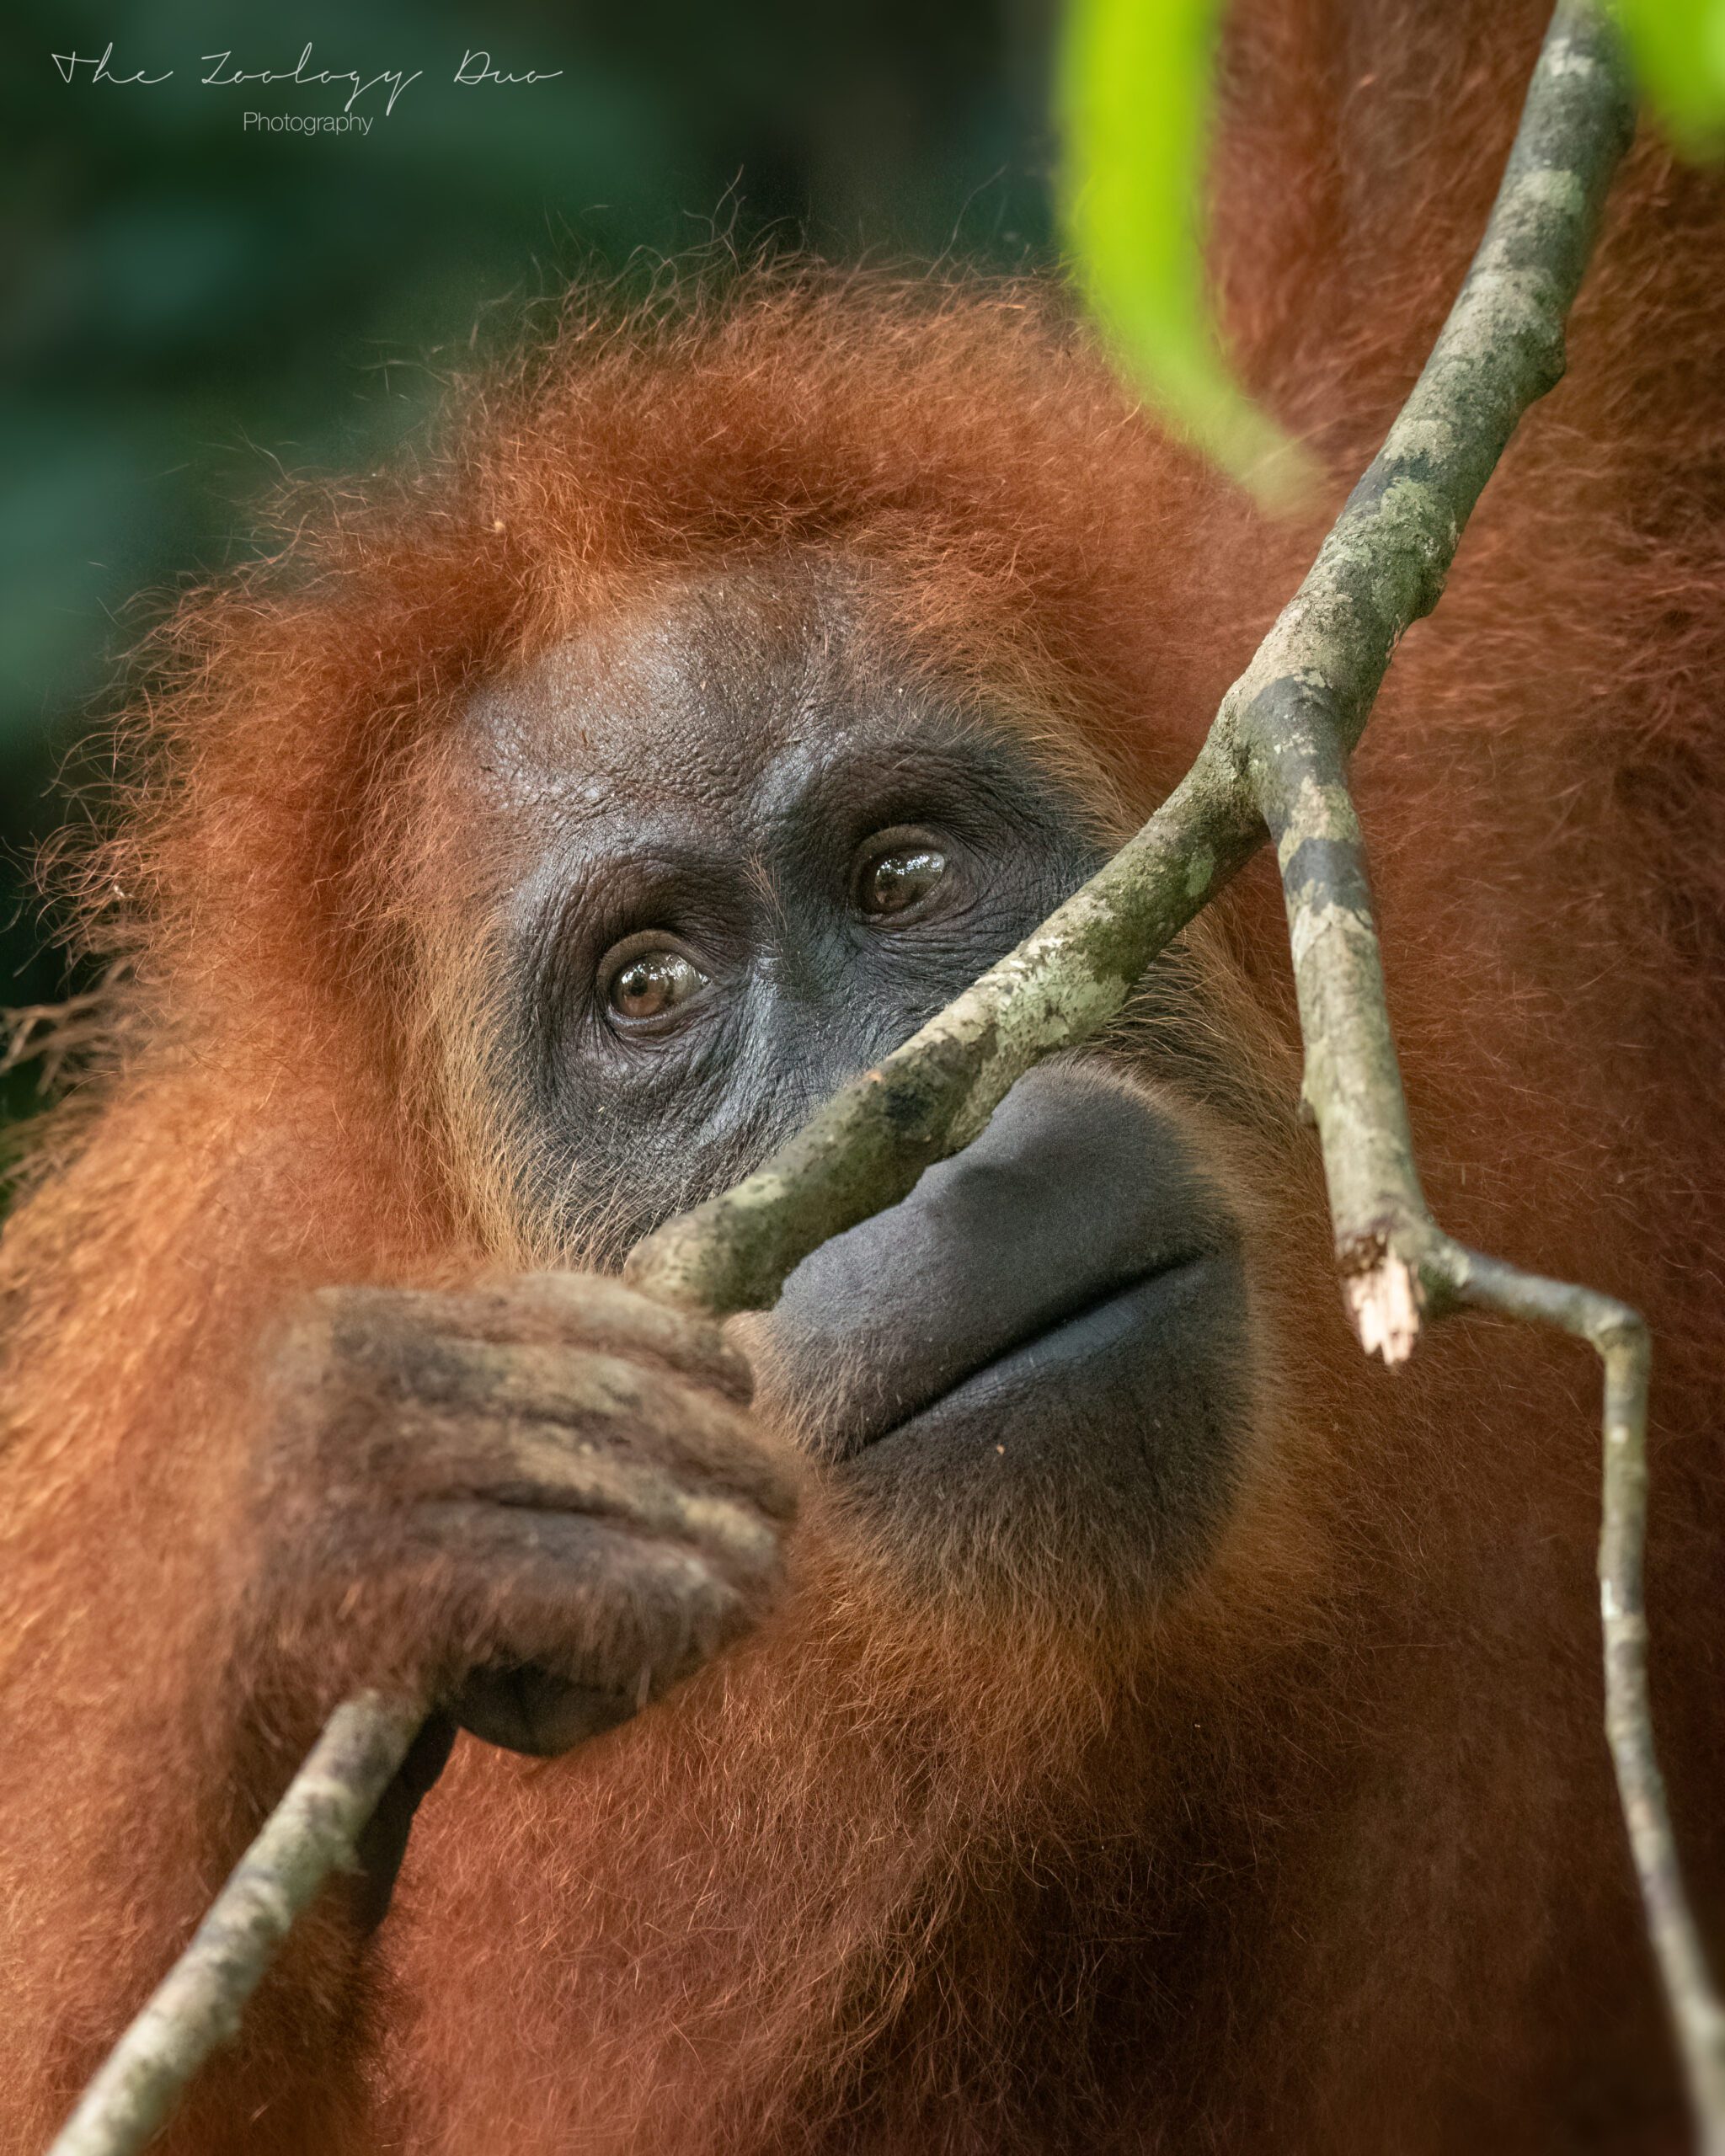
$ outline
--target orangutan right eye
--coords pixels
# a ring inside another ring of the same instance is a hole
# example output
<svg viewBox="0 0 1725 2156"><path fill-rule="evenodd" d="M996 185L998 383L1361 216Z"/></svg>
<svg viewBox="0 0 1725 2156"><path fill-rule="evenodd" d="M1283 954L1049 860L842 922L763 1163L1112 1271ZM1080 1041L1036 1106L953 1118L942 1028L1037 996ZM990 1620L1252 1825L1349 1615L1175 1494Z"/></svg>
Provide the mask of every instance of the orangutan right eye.
<svg viewBox="0 0 1725 2156"><path fill-rule="evenodd" d="M605 1002L610 1016L628 1026L662 1018L679 1008L708 985L708 978L686 953L669 942L648 937L631 937L609 953L602 963L600 975Z"/></svg>

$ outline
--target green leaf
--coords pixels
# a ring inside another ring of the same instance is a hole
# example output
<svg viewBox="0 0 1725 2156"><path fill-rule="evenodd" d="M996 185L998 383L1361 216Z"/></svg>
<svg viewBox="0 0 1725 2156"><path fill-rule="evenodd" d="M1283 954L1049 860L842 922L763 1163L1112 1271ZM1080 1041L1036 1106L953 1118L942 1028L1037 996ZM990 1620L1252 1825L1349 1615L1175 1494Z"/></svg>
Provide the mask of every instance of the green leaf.
<svg viewBox="0 0 1725 2156"><path fill-rule="evenodd" d="M1172 425L1263 496L1285 497L1304 477L1303 462L1274 424L1247 398L1226 366L1208 296L1203 256L1203 205L1220 8L1219 0L1068 0L1057 73L1057 118L1062 138L1061 216L1072 273L1125 376Z"/></svg>
<svg viewBox="0 0 1725 2156"><path fill-rule="evenodd" d="M1696 158L1725 152L1725 0L1616 0L1616 11L1626 37L1636 74L1664 131L1684 153Z"/></svg>

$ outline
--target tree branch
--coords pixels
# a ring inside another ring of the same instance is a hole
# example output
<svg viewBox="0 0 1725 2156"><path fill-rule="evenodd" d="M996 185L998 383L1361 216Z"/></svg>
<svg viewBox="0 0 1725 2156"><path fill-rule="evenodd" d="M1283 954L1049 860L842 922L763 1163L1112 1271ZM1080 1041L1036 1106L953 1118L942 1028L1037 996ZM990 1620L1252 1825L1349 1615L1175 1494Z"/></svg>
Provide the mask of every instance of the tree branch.
<svg viewBox="0 0 1725 2156"><path fill-rule="evenodd" d="M1603 1358L1606 1379L1605 1510L1599 1560L1609 1736L1651 1931L1708 2156L1725 2156L1725 2025L1680 1881L1649 1723L1641 1578L1646 1492L1647 1333L1636 1313L1592 1291L1527 1275L1456 1245L1432 1220L1421 1192L1385 998L1361 835L1347 787L1347 766L1399 637L1437 602L1466 520L1523 412L1562 376L1565 329L1610 178L1633 127L1630 92L1617 40L1593 0L1559 0L1485 237L1425 370L1299 590L1227 697L1190 772L1135 839L1037 931L904 1046L835 1097L756 1174L638 1245L626 1275L649 1294L717 1315L772 1305L790 1270L821 1242L905 1196L927 1166L970 1142L1015 1081L1042 1055L1092 1037L1114 1017L1154 957L1270 835L1281 867L1306 1055L1304 1093L1320 1130L1343 1290L1363 1345L1393 1364L1413 1352L1423 1318L1474 1306L1558 1326L1590 1341ZM351 1862L358 1832L409 1742L419 1707L356 1700L339 1711L177 1967L93 2084L51 2156L130 2156L215 2042L231 2032L273 1949L328 1869Z"/></svg>
<svg viewBox="0 0 1725 2156"><path fill-rule="evenodd" d="M359 1836L400 1766L423 1720L425 1708L366 1693L337 1708L282 1799L227 1881L184 1953L91 2083L53 2146L50 2156L112 2156L143 2148L211 2051L238 2034L243 2010L296 1919L337 1870L352 1869Z"/></svg>

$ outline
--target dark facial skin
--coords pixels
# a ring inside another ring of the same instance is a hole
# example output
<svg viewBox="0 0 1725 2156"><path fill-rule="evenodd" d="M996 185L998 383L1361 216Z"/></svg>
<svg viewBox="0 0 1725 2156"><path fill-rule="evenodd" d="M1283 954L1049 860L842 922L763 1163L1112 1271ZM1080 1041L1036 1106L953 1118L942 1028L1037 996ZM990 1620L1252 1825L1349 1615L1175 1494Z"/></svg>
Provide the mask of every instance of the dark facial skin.
<svg viewBox="0 0 1725 2156"><path fill-rule="evenodd" d="M527 860L508 916L515 1043L540 1199L559 1232L590 1257L612 1264L650 1227L750 1170L833 1091L902 1042L1095 872L1109 849L1096 815L1007 722L965 709L873 630L858 589L827 574L760 571L688 582L477 698L470 714L493 798ZM1035 1577L1102 1605L1141 1602L1199 1556L1233 1483L1248 1389L1243 1278L1234 1221L1176 1116L1134 1070L1094 1057L1046 1068L1020 1085L980 1141L928 1174L907 1200L811 1257L749 1344L763 1373L761 1401L825 1461L855 1523L932 1590L1017 1591Z"/></svg>

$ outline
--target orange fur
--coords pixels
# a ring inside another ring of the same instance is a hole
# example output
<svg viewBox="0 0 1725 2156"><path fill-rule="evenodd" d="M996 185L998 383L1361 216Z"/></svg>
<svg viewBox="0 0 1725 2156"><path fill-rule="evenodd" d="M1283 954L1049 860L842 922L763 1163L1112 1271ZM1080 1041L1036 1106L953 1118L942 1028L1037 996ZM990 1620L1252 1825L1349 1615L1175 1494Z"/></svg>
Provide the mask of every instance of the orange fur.
<svg viewBox="0 0 1725 2156"><path fill-rule="evenodd" d="M1153 1623L1103 1639L1036 1604L984 1639L958 1614L906 1611L814 1508L788 1604L750 1643L635 1724L549 1765L462 1748L417 1828L397 1911L368 1951L321 1911L170 2140L187 2150L1263 2148L1321 2152L1680 2147L1679 2108L1600 1737L1592 1577L1597 1374L1581 1350L1481 1323L1441 1332L1399 1377L1363 1365L1336 1310L1311 1145L1294 1128L1285 941L1274 879L1259 862L1194 942L1274 1137L1215 1136L1219 1172L1252 1190L1264 1392L1255 1478L1210 1573ZM1309 551L1315 528L1272 531L1130 409L1045 291L959 280L908 285L792 269L616 320L581 302L514 375L473 389L421 468L285 506L274 558L187 600L163 632L133 723L138 786L83 883L100 940L129 958L109 1045L7 1230L3 1612L4 2146L35 2147L178 1946L329 1703L335 1671L259 1700L233 1652L253 1614L243 1506L248 1378L260 1328L296 1289L330 1280L451 1280L526 1257L462 995L492 899L488 851L460 814L449 723L467 686L691 565L803 549L879 563L923 648L999 687L1046 743L1080 741L1135 814L1167 787ZM1358 766L1426 1182L1447 1225L1470 1241L1637 1302L1658 1339L1652 1570L1657 1700L1679 1826L1704 1912L1725 1889L1720 1650L1721 1043L1725 1038L1725 400L1716 366L1725 264L1720 186L1639 148L1575 323L1571 379L1530 419L1488 492L1439 614L1407 638ZM1242 0L1231 37L1217 211L1219 286L1247 376L1348 482L1427 349L1482 218L1540 27L1532 1Z"/></svg>

